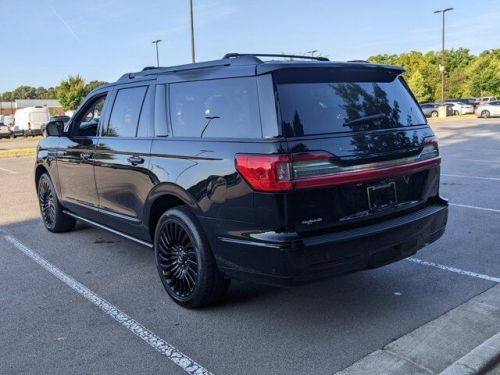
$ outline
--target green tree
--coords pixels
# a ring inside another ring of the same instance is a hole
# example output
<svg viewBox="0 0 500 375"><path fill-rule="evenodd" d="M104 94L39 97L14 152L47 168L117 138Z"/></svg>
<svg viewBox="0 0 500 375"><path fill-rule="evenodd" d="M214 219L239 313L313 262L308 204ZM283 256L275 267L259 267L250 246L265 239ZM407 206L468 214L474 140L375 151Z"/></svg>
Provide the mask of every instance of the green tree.
<svg viewBox="0 0 500 375"><path fill-rule="evenodd" d="M13 95L14 99L35 99L36 97L36 91L34 87L28 86L19 86L13 91Z"/></svg>
<svg viewBox="0 0 500 375"><path fill-rule="evenodd" d="M95 80L93 80L88 83L85 88L87 92L87 94L89 93L96 88L101 86L107 83L107 82Z"/></svg>
<svg viewBox="0 0 500 375"><path fill-rule="evenodd" d="M79 75L71 76L71 75L65 80L61 81L60 85L56 88L56 92L57 98L65 110L75 110L83 99L87 94L85 82L83 78Z"/></svg>
<svg viewBox="0 0 500 375"><path fill-rule="evenodd" d="M490 94L495 95L500 93L500 49L495 49L497 50L485 51L480 54L478 58L471 64L468 70L469 79L467 81L465 93L468 95L477 96L481 96Z"/></svg>
<svg viewBox="0 0 500 375"><path fill-rule="evenodd" d="M396 65L397 63L398 55L393 54L393 55L384 54L380 54L378 55L372 56L368 58L368 61L372 63L379 64L392 65Z"/></svg>
<svg viewBox="0 0 500 375"><path fill-rule="evenodd" d="M433 97L432 89L429 84L425 79L420 70L416 70L412 75L407 81L413 93L419 102L423 102L432 101Z"/></svg>

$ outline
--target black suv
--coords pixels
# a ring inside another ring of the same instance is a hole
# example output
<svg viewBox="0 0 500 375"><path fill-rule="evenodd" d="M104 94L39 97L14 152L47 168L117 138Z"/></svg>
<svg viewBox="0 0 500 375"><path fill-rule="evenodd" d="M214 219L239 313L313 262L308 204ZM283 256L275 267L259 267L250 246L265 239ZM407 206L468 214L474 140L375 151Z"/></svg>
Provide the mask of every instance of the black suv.
<svg viewBox="0 0 500 375"><path fill-rule="evenodd" d="M442 236L447 220L447 202L439 196L440 158L436 138L402 76L403 68L358 62L331 62L324 58L265 61L261 58L280 55L229 54L220 60L165 68L146 68L141 72L125 74L117 82L100 87L89 94L66 126L48 125L47 136L38 145L35 178L43 221L49 232L71 231L77 219L154 249L160 279L168 293L179 304L189 307L199 307L215 302L225 293L232 277L277 285L290 285L383 265L409 256Z"/></svg>

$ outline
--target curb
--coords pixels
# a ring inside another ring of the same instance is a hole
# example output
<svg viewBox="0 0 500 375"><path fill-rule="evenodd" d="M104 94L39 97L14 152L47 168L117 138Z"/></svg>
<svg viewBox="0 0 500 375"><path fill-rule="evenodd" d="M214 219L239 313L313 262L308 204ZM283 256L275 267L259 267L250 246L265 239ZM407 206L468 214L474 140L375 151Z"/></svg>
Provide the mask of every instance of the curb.
<svg viewBox="0 0 500 375"><path fill-rule="evenodd" d="M14 158L31 156L35 156L36 152L36 148L24 148L22 149L2 150L0 150L0 159Z"/></svg>
<svg viewBox="0 0 500 375"><path fill-rule="evenodd" d="M443 118L427 118L427 122L430 124L437 123L452 121L460 121L474 119L478 118L477 115L473 114L466 114L468 115L450 116Z"/></svg>
<svg viewBox="0 0 500 375"><path fill-rule="evenodd" d="M439 375L462 375L483 374L497 363L500 359L500 332L478 346L470 352L455 362L442 372Z"/></svg>
<svg viewBox="0 0 500 375"><path fill-rule="evenodd" d="M500 284L498 284L444 314L389 343L382 348L358 360L348 367L336 373L336 375L426 375L483 375L500 360Z"/></svg>

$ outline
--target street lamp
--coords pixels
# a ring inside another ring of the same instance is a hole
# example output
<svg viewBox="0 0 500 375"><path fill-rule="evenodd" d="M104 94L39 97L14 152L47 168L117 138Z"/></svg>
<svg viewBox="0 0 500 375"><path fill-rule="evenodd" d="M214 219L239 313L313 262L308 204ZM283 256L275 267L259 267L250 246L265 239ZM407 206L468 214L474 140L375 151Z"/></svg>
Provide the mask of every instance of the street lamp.
<svg viewBox="0 0 500 375"><path fill-rule="evenodd" d="M194 29L193 10L193 0L189 0L190 6L190 17L191 37L191 49L192 59L192 63L195 63L195 48Z"/></svg>
<svg viewBox="0 0 500 375"><path fill-rule="evenodd" d="M154 44L155 44L156 48L156 53L157 67L159 67L159 56L158 47L158 43L162 41L162 40L157 39L159 40L155 40L151 42Z"/></svg>
<svg viewBox="0 0 500 375"><path fill-rule="evenodd" d="M441 64L439 68L441 73L442 83L441 101L444 106L444 79L445 69L444 62L445 40L445 13L454 9L455 8L445 8L447 9L443 9L434 11L435 14L440 13L442 13L442 41Z"/></svg>
<svg viewBox="0 0 500 375"><path fill-rule="evenodd" d="M310 50L312 51L307 51L307 53L311 54L311 57L314 57L314 54L319 51L315 50Z"/></svg>

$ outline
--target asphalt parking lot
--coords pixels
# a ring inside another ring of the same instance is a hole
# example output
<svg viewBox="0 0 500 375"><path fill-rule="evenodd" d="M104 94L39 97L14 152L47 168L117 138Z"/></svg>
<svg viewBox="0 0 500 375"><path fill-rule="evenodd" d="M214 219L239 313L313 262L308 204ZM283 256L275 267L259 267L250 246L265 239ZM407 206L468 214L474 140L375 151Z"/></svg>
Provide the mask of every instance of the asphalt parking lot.
<svg viewBox="0 0 500 375"><path fill-rule="evenodd" d="M449 224L443 238L419 252L413 262L406 260L382 268L344 276L318 283L287 289L234 282L224 304L197 311L183 309L169 300L157 276L152 251L102 231L81 225L73 232L55 235L46 231L40 221L33 180L33 158L0 159L0 373L108 373L201 373L205 370L217 374L333 374L397 338L438 317L497 284L500 277L498 257L500 244L500 119L454 119L432 125L439 139L443 159L441 193L450 200ZM199 368L188 360L197 361Z"/></svg>

